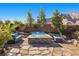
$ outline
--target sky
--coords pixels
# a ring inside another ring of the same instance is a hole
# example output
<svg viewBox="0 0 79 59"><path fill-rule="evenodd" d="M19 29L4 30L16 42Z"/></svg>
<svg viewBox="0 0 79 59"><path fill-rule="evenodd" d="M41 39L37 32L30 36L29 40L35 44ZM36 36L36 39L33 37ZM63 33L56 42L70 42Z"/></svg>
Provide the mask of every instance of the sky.
<svg viewBox="0 0 79 59"><path fill-rule="evenodd" d="M43 8L45 12L46 16L46 18L50 18L53 14L54 9L59 9L57 10L61 13L67 14L68 13L75 12L79 13L79 4L77 3L0 3L0 20L12 20L10 21L16 20L20 21L25 22L27 18L27 13L28 9L30 9L32 16L34 19L37 19L38 13L39 15L40 8Z"/></svg>

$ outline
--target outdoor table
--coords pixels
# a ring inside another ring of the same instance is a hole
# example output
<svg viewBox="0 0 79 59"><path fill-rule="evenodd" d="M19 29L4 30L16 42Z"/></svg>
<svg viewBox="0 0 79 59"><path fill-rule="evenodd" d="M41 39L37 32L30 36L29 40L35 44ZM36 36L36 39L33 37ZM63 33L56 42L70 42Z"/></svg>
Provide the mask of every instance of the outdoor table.
<svg viewBox="0 0 79 59"><path fill-rule="evenodd" d="M53 39L52 38L49 34L41 34L39 35L33 34L30 35L26 38L28 38L28 42L31 43L51 43Z"/></svg>

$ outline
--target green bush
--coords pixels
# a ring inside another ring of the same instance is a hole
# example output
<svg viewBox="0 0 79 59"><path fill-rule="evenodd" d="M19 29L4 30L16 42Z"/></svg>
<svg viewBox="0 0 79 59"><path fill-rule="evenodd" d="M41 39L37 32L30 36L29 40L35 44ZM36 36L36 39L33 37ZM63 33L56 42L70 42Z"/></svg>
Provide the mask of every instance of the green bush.
<svg viewBox="0 0 79 59"><path fill-rule="evenodd" d="M0 47L3 47L5 43L9 40L12 40L11 32L14 30L15 26L10 23L7 24L3 23L5 24L1 24L0 27Z"/></svg>

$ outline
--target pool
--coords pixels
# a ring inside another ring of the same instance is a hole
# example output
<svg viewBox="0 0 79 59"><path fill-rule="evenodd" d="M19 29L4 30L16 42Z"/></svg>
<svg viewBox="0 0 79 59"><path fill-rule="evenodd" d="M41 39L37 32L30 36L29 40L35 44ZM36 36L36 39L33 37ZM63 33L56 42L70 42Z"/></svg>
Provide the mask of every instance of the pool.
<svg viewBox="0 0 79 59"><path fill-rule="evenodd" d="M44 32L31 32L31 34L41 35L42 34L47 34Z"/></svg>

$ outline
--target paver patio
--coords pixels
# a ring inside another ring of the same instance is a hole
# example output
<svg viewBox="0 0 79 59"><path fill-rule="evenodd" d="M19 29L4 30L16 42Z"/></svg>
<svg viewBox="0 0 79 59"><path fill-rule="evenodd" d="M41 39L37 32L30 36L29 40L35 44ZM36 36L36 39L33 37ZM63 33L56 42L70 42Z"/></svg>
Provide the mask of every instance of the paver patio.
<svg viewBox="0 0 79 59"><path fill-rule="evenodd" d="M21 39L25 41L22 42L22 44L18 44L20 43L10 45L11 49L5 54L8 56L70 56L75 55L73 56L78 55L79 55L79 47L76 47L72 45L71 46L67 44L63 44L62 43L63 47L41 47L43 46L37 47L33 47L33 46L28 44L28 39L26 38ZM9 46L8 45L8 47L9 47Z"/></svg>

